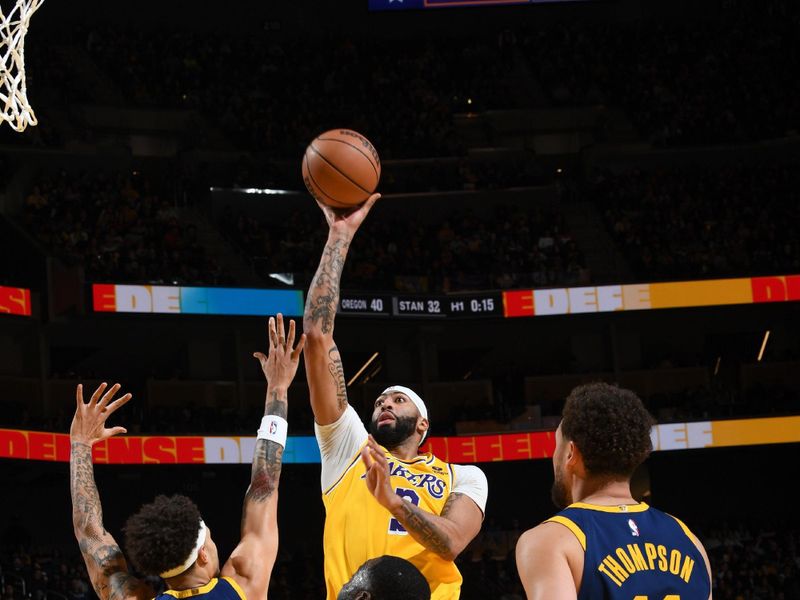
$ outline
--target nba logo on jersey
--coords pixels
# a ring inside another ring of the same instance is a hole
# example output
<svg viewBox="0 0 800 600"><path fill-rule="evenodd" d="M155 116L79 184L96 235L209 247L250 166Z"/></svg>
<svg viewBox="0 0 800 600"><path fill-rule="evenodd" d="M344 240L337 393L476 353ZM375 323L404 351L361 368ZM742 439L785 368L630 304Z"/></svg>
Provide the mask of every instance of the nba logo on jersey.
<svg viewBox="0 0 800 600"><path fill-rule="evenodd" d="M633 519L629 519L628 524L630 528L632 536L639 537L639 530L637 525Z"/></svg>
<svg viewBox="0 0 800 600"><path fill-rule="evenodd" d="M277 424L275 421L271 421L269 425L269 434L272 435L276 434L277 430Z"/></svg>

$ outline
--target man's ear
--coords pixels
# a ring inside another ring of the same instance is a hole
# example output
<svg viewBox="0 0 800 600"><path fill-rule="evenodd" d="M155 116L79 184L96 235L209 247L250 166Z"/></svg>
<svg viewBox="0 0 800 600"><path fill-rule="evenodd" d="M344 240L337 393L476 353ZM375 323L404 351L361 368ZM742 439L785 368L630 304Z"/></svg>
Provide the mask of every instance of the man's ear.
<svg viewBox="0 0 800 600"><path fill-rule="evenodd" d="M577 448L572 440L568 440L567 445L566 462L570 465L574 465L577 458L578 449Z"/></svg>
<svg viewBox="0 0 800 600"><path fill-rule="evenodd" d="M354 598L354 600L372 600L372 595L370 592L362 590L358 592Z"/></svg>
<svg viewBox="0 0 800 600"><path fill-rule="evenodd" d="M585 476L585 468L582 454L579 448L570 440L568 444L566 461L566 465L568 469L582 477Z"/></svg>
<svg viewBox="0 0 800 600"><path fill-rule="evenodd" d="M207 565L210 560L209 554L205 545L203 545L200 549L198 553L198 557L196 562L201 566Z"/></svg>
<svg viewBox="0 0 800 600"><path fill-rule="evenodd" d="M417 432L421 434L423 434L428 431L429 427L429 423L428 419L424 418L422 418L418 421L417 426Z"/></svg>

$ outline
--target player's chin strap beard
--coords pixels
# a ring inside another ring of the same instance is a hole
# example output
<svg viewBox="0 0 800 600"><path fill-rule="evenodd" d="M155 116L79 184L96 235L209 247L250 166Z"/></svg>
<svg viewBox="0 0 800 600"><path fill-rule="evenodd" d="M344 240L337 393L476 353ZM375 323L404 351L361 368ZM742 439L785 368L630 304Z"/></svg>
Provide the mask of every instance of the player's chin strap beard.
<svg viewBox="0 0 800 600"><path fill-rule="evenodd" d="M412 436L416 429L417 418L410 416L395 416L395 422L394 427L390 426L379 427L377 423L377 419L371 421L370 426L370 432L378 443L388 449L395 448Z"/></svg>

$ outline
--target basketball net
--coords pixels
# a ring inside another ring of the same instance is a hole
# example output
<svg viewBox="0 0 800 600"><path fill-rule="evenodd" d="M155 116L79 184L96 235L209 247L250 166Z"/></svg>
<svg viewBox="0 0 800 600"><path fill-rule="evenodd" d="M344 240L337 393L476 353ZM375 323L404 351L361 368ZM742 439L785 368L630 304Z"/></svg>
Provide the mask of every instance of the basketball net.
<svg viewBox="0 0 800 600"><path fill-rule="evenodd" d="M7 121L14 130L22 133L28 125L37 126L37 120L27 98L26 89L24 55L24 42L31 16L39 7L43 0L16 0L14 6L6 16L0 4L0 107L2 120Z"/></svg>

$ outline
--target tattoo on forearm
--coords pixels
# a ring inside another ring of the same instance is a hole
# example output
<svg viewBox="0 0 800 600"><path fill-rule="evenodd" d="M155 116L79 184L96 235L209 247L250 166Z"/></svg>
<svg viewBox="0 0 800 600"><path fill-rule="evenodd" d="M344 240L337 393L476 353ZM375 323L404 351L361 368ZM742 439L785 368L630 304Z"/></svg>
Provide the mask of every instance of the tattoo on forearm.
<svg viewBox="0 0 800 600"><path fill-rule="evenodd" d="M350 243L350 239L338 239L327 243L323 252L319 266L310 286L304 314L304 318L315 325L319 324L324 335L332 332L334 320L339 301L340 281L347 253Z"/></svg>
<svg viewBox="0 0 800 600"><path fill-rule="evenodd" d="M127 564L120 548L111 535L106 532L103 525L103 515L98 491L94 480L91 447L86 444L72 442L71 448L70 472L73 513L73 522L80 549L96 594L103 600L123 600L132 596L147 597L153 594L139 579L128 573Z"/></svg>
<svg viewBox="0 0 800 600"><path fill-rule="evenodd" d="M321 321L321 331L326 334L332 332L335 314L338 303L338 294L325 294L312 297L310 294L305 311L305 318L316 324Z"/></svg>
<svg viewBox="0 0 800 600"><path fill-rule="evenodd" d="M251 482L245 497L245 504L249 501L262 502L271 497L278 488L282 463L283 447L279 444L270 440L258 439L256 446L255 455L252 466L251 477ZM278 392L272 391L268 400L265 415L275 415L285 419L288 413L286 392L279 396Z"/></svg>
<svg viewBox="0 0 800 600"><path fill-rule="evenodd" d="M334 345L328 352L329 359L328 368L336 387L336 392L338 407L343 410L346 407L348 402L344 372L341 357L337 346Z"/></svg>
<svg viewBox="0 0 800 600"><path fill-rule="evenodd" d="M450 541L449 537L431 522L427 513L408 502L403 502L400 510L400 514L395 516L398 520L412 536L424 546L437 554L444 557L449 557L451 552L450 547Z"/></svg>
<svg viewBox="0 0 800 600"><path fill-rule="evenodd" d="M272 415L286 419L288 412L288 399L286 390L280 393L278 391L272 390L267 401L265 412L265 416Z"/></svg>
<svg viewBox="0 0 800 600"><path fill-rule="evenodd" d="M73 509L73 526L78 530L97 535L105 533L103 526L103 514L100 500L93 474L92 453L90 445L74 442L71 445L70 475L72 503Z"/></svg>
<svg viewBox="0 0 800 600"><path fill-rule="evenodd" d="M93 587L98 597L111 600L121 600L131 596L142 585L141 581L127 573L127 566L122 551L116 543L106 543L88 538L84 538L78 543L89 571Z"/></svg>
<svg viewBox="0 0 800 600"><path fill-rule="evenodd" d="M251 482L245 497L245 501L263 502L272 496L277 489L280 476L283 450L282 446L274 441L259 439L256 445L255 455L252 468Z"/></svg>

